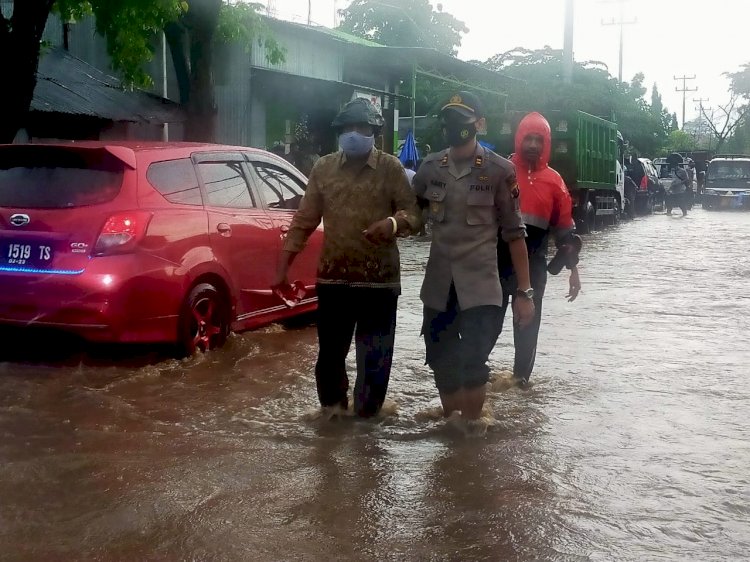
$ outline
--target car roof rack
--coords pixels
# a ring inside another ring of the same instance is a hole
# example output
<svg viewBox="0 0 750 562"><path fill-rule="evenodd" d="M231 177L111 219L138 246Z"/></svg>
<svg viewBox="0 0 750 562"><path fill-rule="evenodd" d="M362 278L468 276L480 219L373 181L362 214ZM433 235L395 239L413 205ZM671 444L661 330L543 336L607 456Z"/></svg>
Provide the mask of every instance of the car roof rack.
<svg viewBox="0 0 750 562"><path fill-rule="evenodd" d="M744 154L717 154L711 159L716 159L720 158L727 159L750 159L750 155Z"/></svg>

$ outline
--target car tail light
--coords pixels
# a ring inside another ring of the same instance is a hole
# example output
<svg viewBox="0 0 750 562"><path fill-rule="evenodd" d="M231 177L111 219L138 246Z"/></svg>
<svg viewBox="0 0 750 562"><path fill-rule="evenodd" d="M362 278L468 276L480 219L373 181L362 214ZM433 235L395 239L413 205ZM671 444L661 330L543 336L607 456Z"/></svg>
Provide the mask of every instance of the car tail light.
<svg viewBox="0 0 750 562"><path fill-rule="evenodd" d="M644 175L640 183L640 189L643 190L647 190L648 188L648 179L647 175Z"/></svg>
<svg viewBox="0 0 750 562"><path fill-rule="evenodd" d="M114 214L107 219L100 233L95 246L94 255L98 256L132 251L144 235L151 217L150 213L135 211Z"/></svg>

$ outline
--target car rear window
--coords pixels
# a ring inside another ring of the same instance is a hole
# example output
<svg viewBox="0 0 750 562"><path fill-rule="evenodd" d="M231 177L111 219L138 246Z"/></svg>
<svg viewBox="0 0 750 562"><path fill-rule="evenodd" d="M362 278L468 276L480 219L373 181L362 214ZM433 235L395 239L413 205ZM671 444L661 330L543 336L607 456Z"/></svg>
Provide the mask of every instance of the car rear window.
<svg viewBox="0 0 750 562"><path fill-rule="evenodd" d="M150 165L147 172L147 180L169 201L177 204L196 205L202 205L203 203L197 176L192 161L188 159L176 159L176 160L156 162Z"/></svg>
<svg viewBox="0 0 750 562"><path fill-rule="evenodd" d="M125 164L104 149L72 149L56 147L15 147L11 146L0 150L0 207L47 208L69 208L101 204L113 200L121 191Z"/></svg>

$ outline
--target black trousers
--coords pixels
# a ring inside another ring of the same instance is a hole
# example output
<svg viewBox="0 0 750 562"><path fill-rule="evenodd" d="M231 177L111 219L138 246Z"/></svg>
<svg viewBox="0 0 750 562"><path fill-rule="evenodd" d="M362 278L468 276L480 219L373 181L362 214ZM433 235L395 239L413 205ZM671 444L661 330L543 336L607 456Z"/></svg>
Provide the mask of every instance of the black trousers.
<svg viewBox="0 0 750 562"><path fill-rule="evenodd" d="M345 408L349 406L347 395L349 384L345 361L354 335L357 367L357 376L353 396L355 413L363 417L369 417L378 413L383 404L389 383L394 343L398 294L394 289L352 287L344 285L317 284L318 320L317 324L319 347L319 354L315 369L318 396L322 406L340 405Z"/></svg>
<svg viewBox="0 0 750 562"><path fill-rule="evenodd" d="M546 259L540 259L532 256L529 261L530 276L531 284L534 290L535 315L531 323L522 329L514 324L513 334L514 338L514 363L513 372L514 378L527 382L531 376L535 363L542 314L543 298L547 283ZM511 276L501 280L504 290L504 296L500 326L501 331L508 306L512 303L511 295L516 295L517 283L515 277ZM514 298L524 298L512 296Z"/></svg>

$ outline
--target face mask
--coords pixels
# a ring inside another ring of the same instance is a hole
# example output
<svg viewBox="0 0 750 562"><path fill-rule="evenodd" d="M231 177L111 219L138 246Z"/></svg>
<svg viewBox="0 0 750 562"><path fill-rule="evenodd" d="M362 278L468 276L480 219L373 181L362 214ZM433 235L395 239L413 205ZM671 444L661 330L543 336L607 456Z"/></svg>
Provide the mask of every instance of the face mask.
<svg viewBox="0 0 750 562"><path fill-rule="evenodd" d="M370 136L366 136L354 131L343 133L339 136L339 145L342 151L349 157L362 157L368 155L374 146L374 135Z"/></svg>
<svg viewBox="0 0 750 562"><path fill-rule="evenodd" d="M446 122L443 126L443 130L446 142L453 147L458 147L468 143L475 138L477 131L474 123Z"/></svg>

